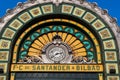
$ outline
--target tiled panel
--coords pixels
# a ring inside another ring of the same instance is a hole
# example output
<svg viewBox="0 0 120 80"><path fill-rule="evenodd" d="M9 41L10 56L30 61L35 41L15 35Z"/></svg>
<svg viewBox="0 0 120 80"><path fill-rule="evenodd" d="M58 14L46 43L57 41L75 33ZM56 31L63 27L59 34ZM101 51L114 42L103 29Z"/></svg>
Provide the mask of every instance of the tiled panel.
<svg viewBox="0 0 120 80"><path fill-rule="evenodd" d="M8 61L9 51L0 51L0 61Z"/></svg>
<svg viewBox="0 0 120 80"><path fill-rule="evenodd" d="M19 19L25 23L32 19L29 13L27 12L25 12L19 16Z"/></svg>
<svg viewBox="0 0 120 80"><path fill-rule="evenodd" d="M12 28L18 30L23 24L18 20L17 19L13 20L13 21L9 26Z"/></svg>
<svg viewBox="0 0 120 80"><path fill-rule="evenodd" d="M12 39L15 34L15 31L11 29L7 28L6 29L4 32L2 37L10 39Z"/></svg>
<svg viewBox="0 0 120 80"><path fill-rule="evenodd" d="M112 36L109 30L107 28L102 30L99 32L99 33L102 39L105 39L113 37Z"/></svg>
<svg viewBox="0 0 120 80"><path fill-rule="evenodd" d="M62 13L71 14L73 9L73 6L69 5L62 5Z"/></svg>
<svg viewBox="0 0 120 80"><path fill-rule="evenodd" d="M49 5L51 4L42 6L42 10L44 14L53 13L53 5Z"/></svg>
<svg viewBox="0 0 120 80"><path fill-rule="evenodd" d="M110 74L110 69L115 69L115 74L118 74L119 70L118 72L118 64L116 63L106 63L106 73L109 74Z"/></svg>
<svg viewBox="0 0 120 80"><path fill-rule="evenodd" d="M6 76L0 76L0 80L6 80Z"/></svg>
<svg viewBox="0 0 120 80"><path fill-rule="evenodd" d="M34 18L35 17L42 15L41 11L39 7L37 7L32 9L31 8L30 12Z"/></svg>
<svg viewBox="0 0 120 80"><path fill-rule="evenodd" d="M87 12L83 18L83 19L89 23L90 23L94 20L95 20L96 17L91 13L89 12Z"/></svg>
<svg viewBox="0 0 120 80"><path fill-rule="evenodd" d="M0 41L0 49L9 49L10 47L10 45L11 41L2 39Z"/></svg>
<svg viewBox="0 0 120 80"><path fill-rule="evenodd" d="M81 17L85 12L86 11L80 8L76 7L73 12L73 16L74 15L78 17Z"/></svg>
<svg viewBox="0 0 120 80"><path fill-rule="evenodd" d="M1 67L4 71L4 73L7 73L7 63L0 63L0 69Z"/></svg>
<svg viewBox="0 0 120 80"><path fill-rule="evenodd" d="M92 25L96 30L99 30L105 27L104 23L100 20L99 19L95 21Z"/></svg>
<svg viewBox="0 0 120 80"><path fill-rule="evenodd" d="M106 49L110 49L108 50L115 49L116 49L114 40L105 40L107 41L103 41L104 47Z"/></svg>
<svg viewBox="0 0 120 80"><path fill-rule="evenodd" d="M105 60L108 61L117 61L116 51L105 51Z"/></svg>
<svg viewBox="0 0 120 80"><path fill-rule="evenodd" d="M107 80L119 80L120 79L119 76L107 76Z"/></svg>

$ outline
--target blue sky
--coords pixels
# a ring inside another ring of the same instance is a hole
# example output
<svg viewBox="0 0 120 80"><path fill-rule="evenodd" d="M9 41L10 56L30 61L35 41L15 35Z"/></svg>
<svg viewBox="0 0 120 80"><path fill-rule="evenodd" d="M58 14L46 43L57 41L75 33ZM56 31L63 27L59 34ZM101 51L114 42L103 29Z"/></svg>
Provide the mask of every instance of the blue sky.
<svg viewBox="0 0 120 80"><path fill-rule="evenodd" d="M111 15L112 17L116 17L117 18L117 22L120 27L120 8L119 10L120 6L120 0L89 0L87 1L93 2L97 2L99 7L101 7L103 9L107 9L110 16ZM27 0L0 0L0 17L4 16L6 12L7 9L11 9L15 7L16 7L17 3L20 2L24 2Z"/></svg>

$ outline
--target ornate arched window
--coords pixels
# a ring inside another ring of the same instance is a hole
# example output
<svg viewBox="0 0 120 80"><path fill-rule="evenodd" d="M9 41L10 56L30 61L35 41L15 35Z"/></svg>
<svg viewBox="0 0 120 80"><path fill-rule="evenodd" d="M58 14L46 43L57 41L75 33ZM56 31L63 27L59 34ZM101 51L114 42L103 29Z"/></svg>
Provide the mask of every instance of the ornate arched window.
<svg viewBox="0 0 120 80"><path fill-rule="evenodd" d="M36 0L32 0L24 3L19 3L17 7L12 10L8 10L6 16L1 20L0 24L1 28L0 37L0 80L68 80L66 79L73 80L119 80L119 71L118 67L119 59L120 41L119 43L120 37L119 28L116 24L114 19L109 16L105 10L101 10L96 4L87 2L83 0L77 1L79 0Z"/></svg>

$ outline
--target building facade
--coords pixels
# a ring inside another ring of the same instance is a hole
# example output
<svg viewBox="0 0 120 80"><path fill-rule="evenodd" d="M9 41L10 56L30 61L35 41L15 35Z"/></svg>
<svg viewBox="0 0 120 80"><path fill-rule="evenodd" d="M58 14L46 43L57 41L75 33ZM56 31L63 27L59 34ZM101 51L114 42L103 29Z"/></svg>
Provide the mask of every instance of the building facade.
<svg viewBox="0 0 120 80"><path fill-rule="evenodd" d="M20 3L13 9L8 11L4 17L0 19L0 80L119 80L120 78L119 62L120 44L120 28L116 25L116 20L108 15L107 11L102 9L98 7L96 3L90 3L84 0L29 0L24 3Z"/></svg>

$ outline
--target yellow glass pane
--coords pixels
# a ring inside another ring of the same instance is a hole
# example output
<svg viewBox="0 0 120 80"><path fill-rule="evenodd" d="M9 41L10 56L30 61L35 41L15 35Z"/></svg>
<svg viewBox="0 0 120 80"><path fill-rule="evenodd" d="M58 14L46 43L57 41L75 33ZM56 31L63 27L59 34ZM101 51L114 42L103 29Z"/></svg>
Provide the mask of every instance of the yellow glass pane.
<svg viewBox="0 0 120 80"><path fill-rule="evenodd" d="M69 46L73 47L77 45L82 43L78 40L77 40Z"/></svg>
<svg viewBox="0 0 120 80"><path fill-rule="evenodd" d="M65 41L67 44L68 42L72 37L73 36L69 34L66 38Z"/></svg>
<svg viewBox="0 0 120 80"><path fill-rule="evenodd" d="M40 53L40 50L34 48L30 48L29 51L32 52Z"/></svg>
<svg viewBox="0 0 120 80"><path fill-rule="evenodd" d="M29 57L30 56L33 56L38 55L36 56L41 56L41 52L37 53L38 52L28 52Z"/></svg>
<svg viewBox="0 0 120 80"><path fill-rule="evenodd" d="M53 37L52 33L49 33L47 34L48 36L51 43Z"/></svg>
<svg viewBox="0 0 120 80"><path fill-rule="evenodd" d="M47 43L50 42L48 36L46 35L41 36L44 38Z"/></svg>
<svg viewBox="0 0 120 80"><path fill-rule="evenodd" d="M53 37L58 34L56 33L58 32L54 32L52 33Z"/></svg>
<svg viewBox="0 0 120 80"><path fill-rule="evenodd" d="M42 47L44 46L40 45L33 43L31 46L37 49L42 49Z"/></svg>
<svg viewBox="0 0 120 80"><path fill-rule="evenodd" d="M62 32L58 32L58 35L62 37L63 32L62 34Z"/></svg>
<svg viewBox="0 0 120 80"><path fill-rule="evenodd" d="M80 52L82 53L78 53L72 54L75 56L86 56L88 54L85 52Z"/></svg>
<svg viewBox="0 0 120 80"><path fill-rule="evenodd" d="M73 50L78 49L79 49L84 46L83 45L82 43L81 43L77 45L72 47Z"/></svg>
<svg viewBox="0 0 120 80"><path fill-rule="evenodd" d="M64 42L67 36L67 33L63 33L62 35L62 39Z"/></svg>
<svg viewBox="0 0 120 80"><path fill-rule="evenodd" d="M76 37L72 37L70 41L68 41L68 43L69 45L73 43L76 39Z"/></svg>
<svg viewBox="0 0 120 80"><path fill-rule="evenodd" d="M43 37L40 37L38 38L41 43L46 44L46 42Z"/></svg>
<svg viewBox="0 0 120 80"><path fill-rule="evenodd" d="M43 42L42 44L39 40L35 40L34 43L39 44L37 45L43 46Z"/></svg>
<svg viewBox="0 0 120 80"><path fill-rule="evenodd" d="M86 51L86 49L85 48L81 48L76 50L72 51L75 53L81 53Z"/></svg>

